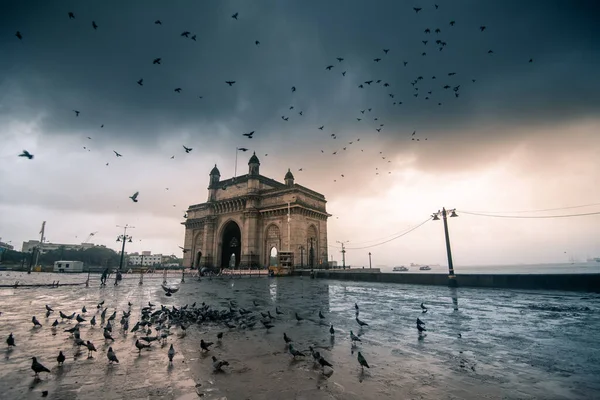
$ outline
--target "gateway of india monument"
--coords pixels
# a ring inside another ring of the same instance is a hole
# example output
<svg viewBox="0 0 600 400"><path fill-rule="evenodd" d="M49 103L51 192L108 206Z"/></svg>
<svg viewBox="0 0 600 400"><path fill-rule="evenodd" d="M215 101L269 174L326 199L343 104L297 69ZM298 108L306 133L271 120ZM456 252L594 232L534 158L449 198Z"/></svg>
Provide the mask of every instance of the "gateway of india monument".
<svg viewBox="0 0 600 400"><path fill-rule="evenodd" d="M248 174L220 181L220 173L216 165L209 174L208 201L204 203L190 206L187 211L187 220L181 224L185 225L184 257L183 266L195 268L241 268L258 267L265 268L277 264L277 253L282 252L293 252L293 265L300 267L324 268L328 261L327 230L327 218L331 216L326 210L326 201L324 195L294 183L294 177L289 168L284 178L285 184L259 174L260 161L254 153L248 163Z"/></svg>

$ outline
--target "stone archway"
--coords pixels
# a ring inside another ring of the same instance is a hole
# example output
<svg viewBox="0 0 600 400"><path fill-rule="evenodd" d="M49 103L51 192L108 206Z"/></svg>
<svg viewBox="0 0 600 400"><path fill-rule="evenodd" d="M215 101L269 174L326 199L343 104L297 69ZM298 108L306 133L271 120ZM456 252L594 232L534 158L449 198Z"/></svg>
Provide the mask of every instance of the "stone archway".
<svg viewBox="0 0 600 400"><path fill-rule="evenodd" d="M231 260L235 259L235 263L234 267L238 268L241 258L241 231L239 226L235 221L231 220L224 225L221 235L221 255L220 268L229 268Z"/></svg>

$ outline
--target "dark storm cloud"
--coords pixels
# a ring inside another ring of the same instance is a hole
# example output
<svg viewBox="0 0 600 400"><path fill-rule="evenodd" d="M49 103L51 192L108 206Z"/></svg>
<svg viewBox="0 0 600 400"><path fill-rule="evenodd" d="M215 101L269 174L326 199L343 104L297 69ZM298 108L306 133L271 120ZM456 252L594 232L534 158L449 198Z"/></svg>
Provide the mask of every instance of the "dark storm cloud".
<svg viewBox="0 0 600 400"><path fill-rule="evenodd" d="M2 3L0 47L4 56L0 58L0 116L27 121L42 111L47 115L42 128L45 132L80 135L105 124L103 135L154 146L154 138L181 130L191 131L200 140L215 138L219 125L238 134L256 129L255 144L268 136L277 140L301 130L316 136L315 127L324 124L339 131L360 130L373 133L379 122L385 124L382 135L410 134L412 129L449 132L459 136L462 126L499 120L511 125L572 119L595 112L600 104L600 81L593 69L599 62L597 42L600 30L594 18L599 8L590 1L440 1L436 11L432 1L363 1L161 2L157 1L89 2L6 1ZM379 119L366 118L359 123L360 109L371 107ZM360 90L357 85L372 79L390 83L388 89L374 83ZM443 85L461 86L457 100L452 90L441 89ZM418 99L410 82L420 76ZM197 42L179 36L184 30L196 35ZM434 43L437 38L449 44L440 52ZM153 58L162 57L162 65L152 65ZM18 29L24 35L21 42L14 35ZM225 80L236 80L234 87L227 87ZM76 19L68 20L68 11L74 12ZM326 65L335 65L332 71L325 71ZM76 119L72 109L82 111ZM143 88L135 83L143 77ZM239 11L238 21L230 16ZM414 6L423 7L417 15ZM163 26L153 24L157 18Z"/></svg>

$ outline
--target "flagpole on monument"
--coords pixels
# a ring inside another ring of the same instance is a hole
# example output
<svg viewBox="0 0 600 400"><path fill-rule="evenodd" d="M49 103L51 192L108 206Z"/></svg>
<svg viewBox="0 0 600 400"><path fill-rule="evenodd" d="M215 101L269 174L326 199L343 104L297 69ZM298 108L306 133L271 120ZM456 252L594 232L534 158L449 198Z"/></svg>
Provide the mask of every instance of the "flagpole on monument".
<svg viewBox="0 0 600 400"><path fill-rule="evenodd" d="M238 151L243 151L245 152L249 149L245 148L240 148L236 147L235 165L234 174L234 178L238 177L237 176L237 161Z"/></svg>

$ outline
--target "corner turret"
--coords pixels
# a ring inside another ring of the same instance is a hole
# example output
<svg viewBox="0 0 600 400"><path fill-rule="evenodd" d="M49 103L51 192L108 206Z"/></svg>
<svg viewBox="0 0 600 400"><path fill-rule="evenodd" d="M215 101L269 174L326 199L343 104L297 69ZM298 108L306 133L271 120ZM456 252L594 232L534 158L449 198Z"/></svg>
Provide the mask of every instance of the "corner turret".
<svg viewBox="0 0 600 400"><path fill-rule="evenodd" d="M258 158L254 152L250 159L248 163L249 167L249 175L254 176L258 176L259 174L259 170L260 162Z"/></svg>
<svg viewBox="0 0 600 400"><path fill-rule="evenodd" d="M294 185L294 177L289 168L284 178L286 186L291 187Z"/></svg>

